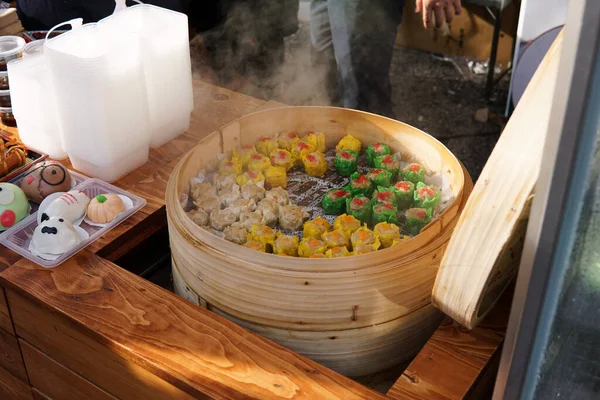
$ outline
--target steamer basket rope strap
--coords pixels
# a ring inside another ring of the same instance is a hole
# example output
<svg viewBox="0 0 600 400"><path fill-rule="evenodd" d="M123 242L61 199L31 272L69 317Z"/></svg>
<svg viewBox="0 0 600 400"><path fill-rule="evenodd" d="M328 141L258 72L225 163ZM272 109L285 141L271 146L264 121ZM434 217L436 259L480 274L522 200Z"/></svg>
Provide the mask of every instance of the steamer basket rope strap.
<svg viewBox="0 0 600 400"><path fill-rule="evenodd" d="M545 130L544 124L524 121L527 110L537 104L536 112L548 114L559 44L553 47L504 132L471 197L472 183L460 163L442 144L427 134L400 122L358 111L323 107L291 107L268 110L242 117L204 139L182 159L173 171L168 184L166 198L174 278L177 292L194 302L344 374L354 376L377 372L408 359L421 347L439 323L441 316L432 306L432 289L434 305L467 327L473 327L494 303L514 273L527 214L527 206L539 166L540 154L531 150L541 146ZM452 201L440 215L411 239L386 249L352 257L320 259L285 257L258 252L225 240L197 225L187 216L180 197L189 190L190 181L215 160L215 156L255 142L262 136L284 131L323 131L329 149L349 132L366 145L383 142L406 158L415 159L427 169L444 175L454 196ZM528 127L527 147L515 142L523 130L519 125ZM457 223L461 239L454 232ZM441 259L445 261L438 274Z"/></svg>

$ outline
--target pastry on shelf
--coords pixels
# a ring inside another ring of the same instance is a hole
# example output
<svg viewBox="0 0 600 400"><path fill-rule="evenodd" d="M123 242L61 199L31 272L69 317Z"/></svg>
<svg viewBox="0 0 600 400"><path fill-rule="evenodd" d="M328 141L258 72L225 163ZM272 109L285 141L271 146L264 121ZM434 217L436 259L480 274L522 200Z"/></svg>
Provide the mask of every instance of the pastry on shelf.
<svg viewBox="0 0 600 400"><path fill-rule="evenodd" d="M15 225L29 215L30 206L24 192L16 185L9 183L0 183L0 231L3 231Z"/></svg>
<svg viewBox="0 0 600 400"><path fill-rule="evenodd" d="M59 255L67 252L71 250L81 243L82 239L70 221L62 217L53 216L39 224L35 229L32 236L32 245L37 252L46 254Z"/></svg>
<svg viewBox="0 0 600 400"><path fill-rule="evenodd" d="M122 199L118 195L112 194L100 194L91 200L87 208L87 218L94 223L104 224L112 222L121 212L125 211L125 205Z"/></svg>
<svg viewBox="0 0 600 400"><path fill-rule="evenodd" d="M73 190L63 194L51 201L41 214L40 221L42 222L47 220L52 217L61 217L70 222L73 223L86 215L87 206L90 202L89 197L84 193L78 190Z"/></svg>
<svg viewBox="0 0 600 400"><path fill-rule="evenodd" d="M65 192L71 189L72 185L71 174L62 164L54 161L46 161L37 165L24 176L19 187L24 191L27 198L37 203L41 203L48 195L58 192Z"/></svg>

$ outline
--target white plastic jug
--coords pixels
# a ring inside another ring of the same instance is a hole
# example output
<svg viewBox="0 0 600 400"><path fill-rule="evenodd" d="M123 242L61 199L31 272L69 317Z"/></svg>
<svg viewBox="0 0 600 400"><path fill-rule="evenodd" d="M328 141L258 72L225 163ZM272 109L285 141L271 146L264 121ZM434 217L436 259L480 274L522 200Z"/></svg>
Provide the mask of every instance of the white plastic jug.
<svg viewBox="0 0 600 400"><path fill-rule="evenodd" d="M43 41L30 42L26 47L22 58L13 60L7 64L10 83L11 97L13 113L17 121L19 129L19 135L24 144L47 154L52 158L59 160L67 158L67 153L63 147L53 95L48 66L43 52L27 52L28 48L40 49L39 44Z"/></svg>
<svg viewBox="0 0 600 400"><path fill-rule="evenodd" d="M151 132L150 137L150 146L154 148L159 147L183 133L189 128L190 116L194 106L187 15L151 5L136 5L122 10L98 22L98 29L107 37L113 37L113 40L131 41L140 40L142 63L148 99Z"/></svg>
<svg viewBox="0 0 600 400"><path fill-rule="evenodd" d="M148 161L150 130L147 95L142 66L141 44L137 40L121 40L115 35L104 35L97 24L81 25L81 19L67 22L72 25L72 30L54 38L46 40L44 48L53 87L59 124L62 134L63 144L75 168L89 175L112 182Z"/></svg>

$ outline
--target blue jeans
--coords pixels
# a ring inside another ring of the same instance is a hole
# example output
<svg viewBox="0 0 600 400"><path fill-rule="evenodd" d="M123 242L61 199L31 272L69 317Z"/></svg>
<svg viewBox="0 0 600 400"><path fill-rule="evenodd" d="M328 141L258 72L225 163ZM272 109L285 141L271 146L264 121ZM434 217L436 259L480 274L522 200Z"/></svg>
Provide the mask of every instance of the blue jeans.
<svg viewBox="0 0 600 400"><path fill-rule="evenodd" d="M311 39L315 55L318 63L324 62L328 59L335 59L336 71L329 84L334 93L329 93L335 105L337 98L335 91L339 91L339 103L344 107L362 110L382 115L393 117L389 72L397 29L402 14L403 0L311 0Z"/></svg>

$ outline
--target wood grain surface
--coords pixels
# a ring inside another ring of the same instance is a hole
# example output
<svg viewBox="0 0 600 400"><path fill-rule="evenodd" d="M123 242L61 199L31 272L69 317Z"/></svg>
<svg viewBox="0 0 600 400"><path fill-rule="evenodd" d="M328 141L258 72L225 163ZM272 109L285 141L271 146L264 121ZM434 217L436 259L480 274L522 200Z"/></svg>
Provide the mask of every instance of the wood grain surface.
<svg viewBox="0 0 600 400"><path fill-rule="evenodd" d="M23 360L17 339L14 336L3 330L0 330L0 366L21 380L27 383L28 379Z"/></svg>
<svg viewBox="0 0 600 400"><path fill-rule="evenodd" d="M30 380L31 385L37 388L49 397L62 400L115 400L116 398L98 387L79 375L58 363L39 350L24 341L20 339L20 343Z"/></svg>
<svg viewBox="0 0 600 400"><path fill-rule="evenodd" d="M25 383L6 370L0 366L0 399L15 400L33 400L33 397L30 386Z"/></svg>
<svg viewBox="0 0 600 400"><path fill-rule="evenodd" d="M103 389L119 398L128 399L162 400L167 399L190 399L194 398L151 372L116 353L114 348L120 345L116 343L109 347L95 339L96 335L67 317L56 312L52 312L51 308L13 292L9 292L11 306L16 315L15 324L19 336L47 354L52 358L69 369L76 372Z"/></svg>
<svg viewBox="0 0 600 400"><path fill-rule="evenodd" d="M0 286L0 329L1 329L15 336L15 334L10 314L5 295L4 289ZM5 249L0 249L0 251L3 250L9 251Z"/></svg>
<svg viewBox="0 0 600 400"><path fill-rule="evenodd" d="M293 382L299 389L293 394L298 398L307 397L319 390L338 398L383 398L296 355L208 314L137 277L85 251L68 263L52 271L39 269L8 249L0 248L0 271L10 268L1 284L9 284L13 289L10 307L18 312L20 334L70 369L77 370L85 377L94 376L101 381L89 379L101 387L118 386L123 391L119 398L156 398L157 394L169 393L168 398L187 398L183 390L198 395L208 385L221 398L259 398L270 391L287 391L288 385L268 387L272 376ZM197 81L193 85L196 105L189 131L159 149L151 150L149 163L161 171L149 181L147 175L134 171L116 184L147 199L148 205L141 210L137 226L164 206L164 193L151 187L154 182L169 173L181 157L200 139L241 115L260 109L277 108L284 104L267 102ZM482 362L472 359L491 353L492 336L484 334L480 337L444 323L434 335L436 365L430 362L433 346L427 345L410 366L408 371L415 382L401 377L387 398L414 399L425 393L444 393L445 398L457 399L473 391L483 370L477 371ZM12 374L0 368L0 399L52 400L48 394L36 388L32 390ZM137 232L132 226L122 224L89 249L104 257L119 253L118 244L134 240ZM0 292L0 328L14 334L5 300ZM470 376L452 385L453 376L461 376L462 363L469 365ZM162 336L172 331L177 342L163 341ZM242 350L258 354L254 363ZM224 389L226 379L234 380L231 389ZM502 298L497 309L511 303ZM436 357L437 351L446 354L443 360ZM254 377L255 369L263 375ZM504 332L499 324L497 334ZM485 340L486 345L479 345L479 340ZM231 365L222 363L232 359ZM177 387L165 381L176 382ZM128 251L125 244L121 251ZM480 348L471 354L472 348Z"/></svg>
<svg viewBox="0 0 600 400"><path fill-rule="evenodd" d="M354 382L211 313L202 309L84 250L62 265L49 271L23 259L0 275L1 283L9 288L8 297L18 334L58 360L119 397L125 397L114 391L112 380L123 380L116 375L98 382L99 376L90 377L93 367L83 360L86 355L74 349L80 341L95 348L95 358L117 353L131 367L143 368L193 396L208 396L226 399L236 398L347 399L359 398L376 399L382 396ZM107 364L102 368L96 365L96 374L123 374ZM61 331L72 325L81 333L76 340L72 339ZM39 302L59 315L60 319L43 311L37 306ZM80 363L73 369L68 363ZM62 356L65 351L77 353ZM68 317L68 322L60 323L63 318ZM135 377L129 376L127 381L132 381Z"/></svg>
<svg viewBox="0 0 600 400"><path fill-rule="evenodd" d="M392 399L409 399L456 400L465 398L471 391L476 390L475 384L482 378L486 366L494 356L499 355L506 329L513 291L507 290L496 306L478 327L470 331L448 318L439 327L424 347L387 394ZM481 382L482 386L493 386L494 378L490 381Z"/></svg>
<svg viewBox="0 0 600 400"><path fill-rule="evenodd" d="M471 330L483 318L514 276L517 269L510 255L515 245L522 248L518 240L513 240L515 236L524 236L525 228L523 221L528 219L531 201L541 166L542 157L552 106L552 100L557 79L563 42L562 31L547 52L505 128L485 166L461 216L443 258L432 293L432 303L446 314Z"/></svg>
<svg viewBox="0 0 600 400"><path fill-rule="evenodd" d="M34 387L30 389L32 390L33 398L35 400L54 400L51 398L47 395L43 393L38 389Z"/></svg>

